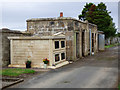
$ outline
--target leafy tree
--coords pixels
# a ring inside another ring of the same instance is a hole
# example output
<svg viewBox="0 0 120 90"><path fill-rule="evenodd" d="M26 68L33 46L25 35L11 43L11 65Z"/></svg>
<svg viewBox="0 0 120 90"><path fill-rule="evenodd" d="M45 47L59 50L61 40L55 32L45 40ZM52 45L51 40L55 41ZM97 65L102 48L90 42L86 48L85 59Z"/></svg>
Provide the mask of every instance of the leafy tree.
<svg viewBox="0 0 120 90"><path fill-rule="evenodd" d="M111 16L109 14L112 12L108 12L107 8L105 4L101 2L101 3L96 6L95 4L91 3L88 4L87 2L82 11L82 12L83 13L78 16L79 18L80 19L84 21L84 20L88 20L88 22L93 23L97 25L99 31L103 31L105 34L106 38L111 37L109 36L114 36L116 31L115 27L115 23L114 25L113 20Z"/></svg>
<svg viewBox="0 0 120 90"><path fill-rule="evenodd" d="M117 36L120 37L120 33L118 33Z"/></svg>
<svg viewBox="0 0 120 90"><path fill-rule="evenodd" d="M86 20L86 13L88 12L90 8L93 4L94 3L88 3L90 4L86 3L85 7L84 5L85 8L83 8L82 13L83 14L79 15L79 19L84 20Z"/></svg>

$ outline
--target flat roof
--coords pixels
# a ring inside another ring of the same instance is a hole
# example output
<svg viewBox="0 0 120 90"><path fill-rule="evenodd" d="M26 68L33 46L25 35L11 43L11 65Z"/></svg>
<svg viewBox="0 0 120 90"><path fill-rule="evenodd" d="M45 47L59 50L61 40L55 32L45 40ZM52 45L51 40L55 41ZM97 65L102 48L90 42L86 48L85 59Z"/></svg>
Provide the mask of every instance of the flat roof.
<svg viewBox="0 0 120 90"><path fill-rule="evenodd" d="M98 33L103 34L105 33L102 31L98 31Z"/></svg>
<svg viewBox="0 0 120 90"><path fill-rule="evenodd" d="M34 21L32 22L39 21L52 21L65 20L72 20L77 21L83 23L87 23L86 21L82 21L78 19L70 17L57 17L53 18L37 18L27 19L26 22L30 22ZM98 25L93 24L88 22L90 25L96 26Z"/></svg>

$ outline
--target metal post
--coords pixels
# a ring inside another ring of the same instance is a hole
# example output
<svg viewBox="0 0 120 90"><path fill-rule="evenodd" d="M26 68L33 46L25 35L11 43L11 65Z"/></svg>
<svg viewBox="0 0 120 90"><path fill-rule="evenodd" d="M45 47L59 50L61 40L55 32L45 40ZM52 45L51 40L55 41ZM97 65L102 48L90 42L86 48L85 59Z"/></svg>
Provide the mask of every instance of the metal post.
<svg viewBox="0 0 120 90"><path fill-rule="evenodd" d="M90 45L90 57L91 55L91 28L89 31L89 35Z"/></svg>

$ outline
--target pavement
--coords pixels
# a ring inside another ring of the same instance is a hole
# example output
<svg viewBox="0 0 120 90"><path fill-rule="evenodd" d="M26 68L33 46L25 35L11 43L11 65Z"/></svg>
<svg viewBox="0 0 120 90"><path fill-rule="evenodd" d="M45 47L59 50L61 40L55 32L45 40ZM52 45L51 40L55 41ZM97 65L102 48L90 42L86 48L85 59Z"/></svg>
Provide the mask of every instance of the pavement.
<svg viewBox="0 0 120 90"><path fill-rule="evenodd" d="M107 49L103 52L99 52L96 54L92 56L88 56L84 58L60 68L53 70L47 72L36 76L36 77L30 79L14 88L113 88L116 83L118 79L118 47L113 47L108 49Z"/></svg>

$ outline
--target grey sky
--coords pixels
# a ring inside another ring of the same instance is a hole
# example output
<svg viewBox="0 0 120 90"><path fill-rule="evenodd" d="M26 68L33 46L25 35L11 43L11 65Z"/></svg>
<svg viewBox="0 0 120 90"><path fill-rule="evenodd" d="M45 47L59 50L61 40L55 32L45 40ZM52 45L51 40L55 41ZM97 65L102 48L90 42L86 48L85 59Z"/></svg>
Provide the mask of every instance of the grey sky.
<svg viewBox="0 0 120 90"><path fill-rule="evenodd" d="M6 27L10 29L17 30L26 30L26 20L32 18L54 17L58 17L60 12L62 11L63 12L65 17L73 17L78 19L78 15L80 14L83 8L86 3L87 2L6 2L2 3L2 26L0 26L0 28ZM112 16L113 20L115 23L116 27L118 27L118 2L106 2L107 8L107 9L112 12L111 13L110 15ZM95 4L101 3L99 2L95 2Z"/></svg>

